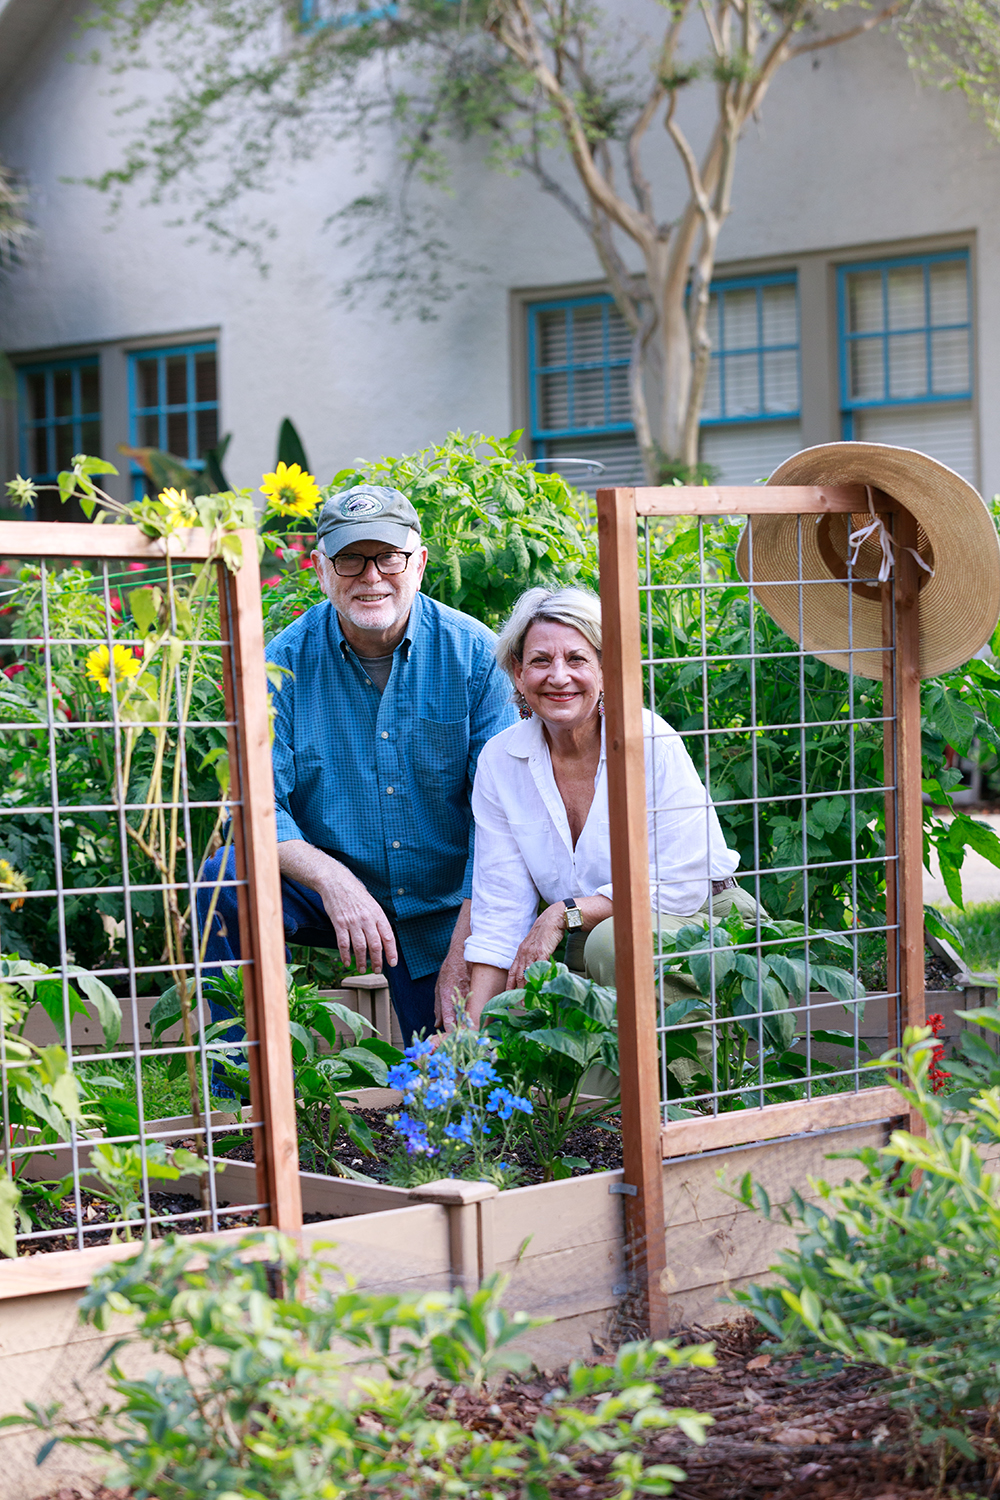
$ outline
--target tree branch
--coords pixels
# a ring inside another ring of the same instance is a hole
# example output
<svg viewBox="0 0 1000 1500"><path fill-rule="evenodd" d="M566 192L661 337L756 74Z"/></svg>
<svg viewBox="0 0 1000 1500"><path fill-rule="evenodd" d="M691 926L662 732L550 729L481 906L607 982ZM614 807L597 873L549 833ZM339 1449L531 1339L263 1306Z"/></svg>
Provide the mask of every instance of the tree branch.
<svg viewBox="0 0 1000 1500"><path fill-rule="evenodd" d="M789 55L793 57L839 44L860 35L865 34L891 18L901 10L901 0L895 1L877 14L868 18L863 22L840 33L789 49Z"/></svg>

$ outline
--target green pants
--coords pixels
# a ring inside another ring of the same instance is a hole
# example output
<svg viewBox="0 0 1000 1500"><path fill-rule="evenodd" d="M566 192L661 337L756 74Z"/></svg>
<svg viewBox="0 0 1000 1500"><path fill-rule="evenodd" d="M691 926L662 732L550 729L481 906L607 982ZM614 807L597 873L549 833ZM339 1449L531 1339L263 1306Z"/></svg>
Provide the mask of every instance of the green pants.
<svg viewBox="0 0 1000 1500"><path fill-rule="evenodd" d="M600 985L613 988L615 983L614 919L609 917L587 934L574 934L567 953L568 967L587 974ZM708 901L693 916L681 916L664 912L653 912L654 928L662 932L678 932L680 928L710 914L716 919L724 919L735 907L745 923L754 923L759 907L754 897L740 887L728 888ZM664 1001L668 1004L695 989L693 982L686 976L670 974L663 977Z"/></svg>

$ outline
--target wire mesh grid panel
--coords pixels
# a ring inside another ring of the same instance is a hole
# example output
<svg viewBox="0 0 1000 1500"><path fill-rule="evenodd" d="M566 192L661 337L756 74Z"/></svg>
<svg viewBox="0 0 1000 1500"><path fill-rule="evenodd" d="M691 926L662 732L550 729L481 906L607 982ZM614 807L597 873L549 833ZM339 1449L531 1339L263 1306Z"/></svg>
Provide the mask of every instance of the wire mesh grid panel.
<svg viewBox="0 0 1000 1500"><path fill-rule="evenodd" d="M687 523L644 517L640 537L640 587L647 714L645 728L661 1096L666 1121L864 1089L877 1079L864 1063L886 1047L899 996L887 994L886 938L897 936L885 913L885 798L884 723L895 711L882 697L883 648L854 643L851 583L880 588L861 555L855 569L847 557L847 670L841 670L811 595L830 586L809 567L808 546L818 530L814 516L732 520L700 516ZM787 551L786 580L775 581L770 551L776 533ZM765 605L792 619L795 637L784 632ZM755 582L755 561L767 552L766 583ZM828 531L834 518L845 536L848 518L825 516L818 523Z"/></svg>
<svg viewBox="0 0 1000 1500"><path fill-rule="evenodd" d="M0 1174L0 1293L15 1260L166 1233L217 1231L268 1221L293 1230L299 1222L296 1162L256 545L252 532L242 536L242 561L231 571L212 533L191 531L168 554L133 527L7 523L0 527L3 564L0 784L0 1098L3 1131ZM241 935L240 981L224 993L206 963L204 932L217 892L201 875L205 856L227 842L236 845ZM238 1125L257 1167L228 1188L221 1152Z"/></svg>
<svg viewBox="0 0 1000 1500"><path fill-rule="evenodd" d="M900 1022L922 1019L920 779L909 764L920 737L915 654L918 536L910 536L911 520L887 495L845 488L608 490L599 493L611 821L626 1177L637 1192L626 1204L634 1260L662 1255L661 1158L897 1114L900 1107L882 1072L867 1066L898 1040ZM907 560L881 582L883 525L888 555Z"/></svg>

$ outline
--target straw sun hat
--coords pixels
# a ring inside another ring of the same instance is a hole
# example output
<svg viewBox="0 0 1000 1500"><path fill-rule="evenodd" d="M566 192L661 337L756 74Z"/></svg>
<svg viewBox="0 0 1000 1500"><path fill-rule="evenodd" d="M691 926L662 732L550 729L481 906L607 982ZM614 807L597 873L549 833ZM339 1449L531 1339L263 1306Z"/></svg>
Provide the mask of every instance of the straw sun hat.
<svg viewBox="0 0 1000 1500"><path fill-rule="evenodd" d="M967 662L990 638L1000 615L1000 542L985 502L968 482L938 461L914 450L870 443L842 442L813 447L791 456L770 476L769 485L871 485L900 502L917 520L917 549L925 565L920 570L920 676L932 677ZM872 525L869 513L801 516L802 570L799 574L799 516L787 514L760 515L753 518L752 549L754 595L774 620L791 636L828 664L870 679L882 676L882 608L878 584L855 582L852 596L847 583L848 536ZM883 555L878 527L873 527L856 553L853 578L876 580ZM741 538L736 559L741 578L750 580L749 526ZM797 578L823 581L798 589ZM853 664L846 651L853 644Z"/></svg>

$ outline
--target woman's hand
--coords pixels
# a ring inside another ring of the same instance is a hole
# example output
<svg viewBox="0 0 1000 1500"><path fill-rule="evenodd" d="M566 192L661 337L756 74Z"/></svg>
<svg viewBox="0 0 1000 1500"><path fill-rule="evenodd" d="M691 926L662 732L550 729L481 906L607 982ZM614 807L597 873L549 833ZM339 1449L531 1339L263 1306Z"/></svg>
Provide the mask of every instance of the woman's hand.
<svg viewBox="0 0 1000 1500"><path fill-rule="evenodd" d="M507 989L518 989L523 987L525 970L534 962L550 958L564 937L566 929L566 907L560 900L546 908L535 921L528 934L522 942L507 977Z"/></svg>

